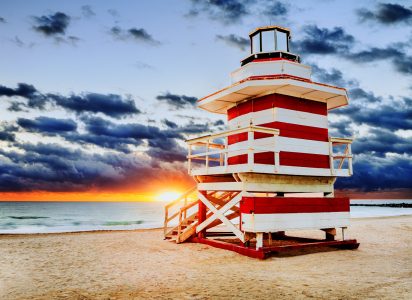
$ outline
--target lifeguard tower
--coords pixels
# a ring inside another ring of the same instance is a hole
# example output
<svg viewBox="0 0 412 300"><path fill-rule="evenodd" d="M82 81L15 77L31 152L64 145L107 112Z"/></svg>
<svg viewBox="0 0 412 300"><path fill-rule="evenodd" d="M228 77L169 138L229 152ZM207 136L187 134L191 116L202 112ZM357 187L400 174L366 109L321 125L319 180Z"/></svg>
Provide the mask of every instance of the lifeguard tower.
<svg viewBox="0 0 412 300"><path fill-rule="evenodd" d="M346 89L311 81L311 67L300 63L300 57L289 50L290 30L279 26L259 27L250 34L250 55L241 61L241 67L231 73L232 85L198 100L198 107L212 113L225 114L228 122L226 131L208 135L188 140L188 172L196 182L196 186L165 207L165 238L174 240L179 243L189 240L235 251L249 256L263 258L270 254L303 247L322 246L356 249L359 245L355 239L345 239L344 231L349 224L349 198L334 198L334 183L338 177L352 176L351 138L329 137L327 112L349 104ZM284 231L319 229L325 232L325 239L291 238ZM222 224L226 231L216 230ZM343 232L337 240L337 229Z"/></svg>

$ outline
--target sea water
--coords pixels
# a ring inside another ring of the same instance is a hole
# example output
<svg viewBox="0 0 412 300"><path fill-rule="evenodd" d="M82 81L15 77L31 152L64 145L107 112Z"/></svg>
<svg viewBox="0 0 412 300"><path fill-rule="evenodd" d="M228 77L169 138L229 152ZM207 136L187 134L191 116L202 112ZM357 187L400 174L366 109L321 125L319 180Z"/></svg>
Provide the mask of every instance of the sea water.
<svg viewBox="0 0 412 300"><path fill-rule="evenodd" d="M150 228L157 228L163 226L164 210L164 203L158 202L0 202L0 233L37 233L70 232L101 230L124 230ZM412 208L387 207L369 206L351 206L351 218L392 216L405 215L412 215ZM402 203L412 203L412 200L352 200L352 204L379 204Z"/></svg>

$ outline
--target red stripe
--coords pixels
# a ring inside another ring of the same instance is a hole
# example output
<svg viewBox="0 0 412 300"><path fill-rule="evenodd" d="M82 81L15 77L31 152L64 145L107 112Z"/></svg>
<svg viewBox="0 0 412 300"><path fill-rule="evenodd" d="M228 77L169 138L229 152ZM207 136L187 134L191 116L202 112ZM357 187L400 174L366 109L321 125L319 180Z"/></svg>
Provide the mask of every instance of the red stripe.
<svg viewBox="0 0 412 300"><path fill-rule="evenodd" d="M255 98L245 102L241 103L234 107L228 110L228 119L229 121L239 116L244 115L251 112L255 112L273 108L276 107L311 113L327 116L327 104L322 102L313 101L285 95L276 94L272 94L261 97Z"/></svg>
<svg viewBox="0 0 412 300"><path fill-rule="evenodd" d="M257 125L263 127L279 129L280 131L279 136L293 138L312 140L319 141L328 142L328 129L294 124L281 122L270 122L272 123L260 124ZM239 142L246 141L248 136L246 132L238 134L228 136L228 144L231 145ZM271 137L274 135L258 132L254 132L254 138L257 139Z"/></svg>
<svg viewBox="0 0 412 300"><path fill-rule="evenodd" d="M279 155L280 159L280 165L285 166L309 167L312 168L323 168L330 169L329 159L329 155L312 154L292 152L281 151ZM274 152L264 152L260 153L255 153L254 158L254 162L257 164L263 164L274 165ZM229 165L243 164L247 164L247 154L243 154L227 158Z"/></svg>
<svg viewBox="0 0 412 300"><path fill-rule="evenodd" d="M251 213L260 214L285 213L311 213L334 212L350 212L349 198L304 198L274 197L243 197L240 203L240 212L249 214Z"/></svg>
<svg viewBox="0 0 412 300"><path fill-rule="evenodd" d="M257 58L259 59L255 59L250 62L260 62L275 61L283 60L290 61L294 62L294 60L283 58Z"/></svg>

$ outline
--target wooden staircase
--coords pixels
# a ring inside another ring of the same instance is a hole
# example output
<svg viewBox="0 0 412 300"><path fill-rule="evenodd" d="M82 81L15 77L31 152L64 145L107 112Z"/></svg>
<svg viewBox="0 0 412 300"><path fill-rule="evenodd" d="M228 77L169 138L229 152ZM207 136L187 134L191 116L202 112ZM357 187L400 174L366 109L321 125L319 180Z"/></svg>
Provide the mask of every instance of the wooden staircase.
<svg viewBox="0 0 412 300"><path fill-rule="evenodd" d="M181 243L187 240L192 236L196 234L196 227L198 224L197 208L198 200L194 201L190 201L190 196L196 192L198 186L194 186L183 194L178 198L165 206L164 233L165 239L169 239L174 241L177 243ZM170 222L176 221L174 220L178 220L177 225L170 226Z"/></svg>
<svg viewBox="0 0 412 300"><path fill-rule="evenodd" d="M165 239L171 240L177 243L181 243L196 235L196 231L197 227L204 229L209 229L221 224L222 224L222 219L216 218L208 222L207 220L213 216L214 212L210 210L207 211L204 223L199 224L198 215L198 206L199 200L194 195L197 191L197 186L194 186L179 197L165 206L164 233ZM207 199L216 209L220 209L227 205L229 201L239 194L239 192L231 192L212 192L207 194ZM232 211L225 215L225 219L231 220L239 216L240 212L238 206L233 206L227 209Z"/></svg>

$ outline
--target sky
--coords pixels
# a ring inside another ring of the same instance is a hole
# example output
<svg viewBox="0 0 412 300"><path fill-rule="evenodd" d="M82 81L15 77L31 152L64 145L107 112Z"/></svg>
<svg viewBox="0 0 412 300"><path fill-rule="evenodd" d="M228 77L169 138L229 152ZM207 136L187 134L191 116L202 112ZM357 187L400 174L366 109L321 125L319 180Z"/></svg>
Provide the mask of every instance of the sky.
<svg viewBox="0 0 412 300"><path fill-rule="evenodd" d="M309 1L228 0L76 1L39 1L1 0L0 5L0 153L0 200L150 200L155 194L170 190L183 191L195 183L187 174L185 139L225 129L225 116L209 113L196 108L196 100L231 84L230 73L240 67L240 60L248 56L249 46L248 33L258 26L278 25L292 29L292 52L301 56L302 63L312 66L312 80L347 88L351 105L329 112L330 136L354 137L354 175L349 178L339 178L335 186L342 192L362 194L367 193L412 197L412 4L409 0L392 2L315 0Z"/></svg>

